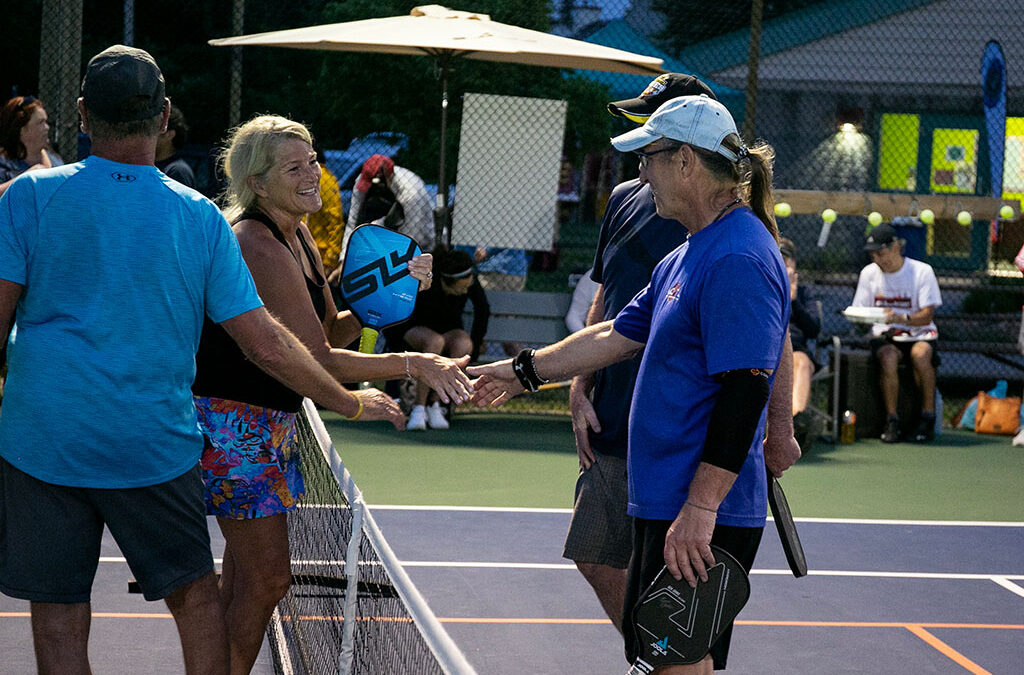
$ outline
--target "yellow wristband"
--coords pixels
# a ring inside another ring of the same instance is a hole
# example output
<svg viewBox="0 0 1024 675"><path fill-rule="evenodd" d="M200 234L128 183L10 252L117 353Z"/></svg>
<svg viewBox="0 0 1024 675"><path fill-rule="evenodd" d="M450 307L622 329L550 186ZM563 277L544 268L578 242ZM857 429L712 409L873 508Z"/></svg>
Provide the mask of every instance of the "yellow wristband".
<svg viewBox="0 0 1024 675"><path fill-rule="evenodd" d="M364 405L362 399L356 396L358 404L358 410L353 416L343 418L349 421L354 421L358 419L362 414L364 410Z"/></svg>

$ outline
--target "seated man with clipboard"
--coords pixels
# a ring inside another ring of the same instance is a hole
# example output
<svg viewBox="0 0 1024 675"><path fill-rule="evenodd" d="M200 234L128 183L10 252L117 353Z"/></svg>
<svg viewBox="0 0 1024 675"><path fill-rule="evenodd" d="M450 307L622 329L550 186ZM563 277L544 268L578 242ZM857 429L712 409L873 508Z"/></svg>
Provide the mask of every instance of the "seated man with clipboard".
<svg viewBox="0 0 1024 675"><path fill-rule="evenodd" d="M876 308L884 311L880 321L872 324L871 350L880 367L881 386L887 417L881 440L889 444L900 440L900 420L897 412L899 388L898 368L901 361L911 363L922 400L920 421L911 438L917 442L933 441L935 424L935 392L937 355L933 346L938 334L933 320L935 311L942 303L937 279L931 265L903 256L903 242L891 224L883 223L870 230L864 247L873 261L861 271L852 306L847 312L848 318L856 315L856 308Z"/></svg>

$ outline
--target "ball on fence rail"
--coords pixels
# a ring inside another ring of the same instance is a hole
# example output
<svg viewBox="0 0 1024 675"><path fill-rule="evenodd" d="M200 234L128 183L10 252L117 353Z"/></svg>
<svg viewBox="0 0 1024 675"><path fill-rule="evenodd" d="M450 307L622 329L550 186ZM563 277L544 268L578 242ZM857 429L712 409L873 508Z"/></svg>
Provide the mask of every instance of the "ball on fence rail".
<svg viewBox="0 0 1024 675"><path fill-rule="evenodd" d="M786 202L779 202L774 205L774 212L776 216L781 217L788 217L791 215L792 211L790 204Z"/></svg>
<svg viewBox="0 0 1024 675"><path fill-rule="evenodd" d="M1003 205L999 210L999 218L1005 220L1012 220L1014 217L1014 212L1012 207L1008 205Z"/></svg>
<svg viewBox="0 0 1024 675"><path fill-rule="evenodd" d="M972 217L970 213L964 210L962 210L957 214L956 218L958 223L963 226L969 226L972 222Z"/></svg>
<svg viewBox="0 0 1024 675"><path fill-rule="evenodd" d="M832 223L836 220L837 216L836 211L830 208L826 208L828 209L823 210L821 214L822 220L826 223Z"/></svg>
<svg viewBox="0 0 1024 675"><path fill-rule="evenodd" d="M930 209L924 209L919 213L919 218L923 224L928 225L934 224L935 218L934 212Z"/></svg>
<svg viewBox="0 0 1024 675"><path fill-rule="evenodd" d="M878 211L872 211L868 216L868 220L869 224L873 227L880 225L883 221L883 217Z"/></svg>

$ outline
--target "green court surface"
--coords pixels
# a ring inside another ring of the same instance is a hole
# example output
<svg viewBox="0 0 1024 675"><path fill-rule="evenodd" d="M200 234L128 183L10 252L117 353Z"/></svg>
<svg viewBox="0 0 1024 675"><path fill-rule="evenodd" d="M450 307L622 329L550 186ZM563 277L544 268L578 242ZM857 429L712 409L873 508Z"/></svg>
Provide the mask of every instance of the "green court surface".
<svg viewBox="0 0 1024 675"><path fill-rule="evenodd" d="M349 423L326 411L323 420L369 504L542 507L570 508L578 463L568 417L530 414L457 414L449 431L399 432L384 423ZM1024 448L1013 447L1008 436L981 436L968 431L947 431L930 444L884 444L877 440L861 440L851 445L818 444L782 478L796 517L811 517L994 521L1024 521Z"/></svg>

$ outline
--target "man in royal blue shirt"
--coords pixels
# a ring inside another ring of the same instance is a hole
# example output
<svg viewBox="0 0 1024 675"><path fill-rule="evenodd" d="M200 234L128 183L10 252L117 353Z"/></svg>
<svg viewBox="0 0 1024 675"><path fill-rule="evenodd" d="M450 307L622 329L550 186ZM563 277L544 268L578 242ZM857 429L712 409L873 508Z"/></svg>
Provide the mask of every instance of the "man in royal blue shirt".
<svg viewBox="0 0 1024 675"><path fill-rule="evenodd" d="M640 355L573 379L570 391L570 404L580 469L575 488L573 512L562 556L574 561L595 592L607 614L620 633L629 561L632 551L632 520L627 511L627 478L626 461L629 412L641 359ZM591 278L599 284L586 321L588 326L615 318L648 283L657 263L687 240L687 232L678 221L658 216L649 182L636 178L617 185L609 198L598 241ZM697 78L684 73L667 73L657 77L635 98L608 103L608 112L642 125L662 104L676 97L705 94L714 99L711 89ZM781 376L773 386L769 407L785 406L776 419L787 420L792 399L785 360ZM785 454L791 445L792 429L773 426L766 450L769 454Z"/></svg>
<svg viewBox="0 0 1024 675"><path fill-rule="evenodd" d="M757 550L766 517L766 480L762 444L772 380L782 358L789 315L788 281L777 243L778 232L772 213L771 173L772 149L766 144L744 147L727 108L705 96L686 96L664 103L642 127L612 140L615 148L640 154L641 181L649 184L659 216L678 220L688 233L688 241L667 256L655 269L651 282L612 320L593 325L555 345L534 352L526 349L514 360L469 369L478 379L476 401L492 405L550 379L589 372L644 351L629 417L629 513L634 517L634 539L624 616L627 658L633 662L639 650L631 623L632 605L664 564L674 576L695 585L714 561L711 542L732 554L749 570ZM699 664L666 668L665 673L709 673L725 666L729 639L728 630ZM783 471L799 453L774 460L773 473Z"/></svg>

